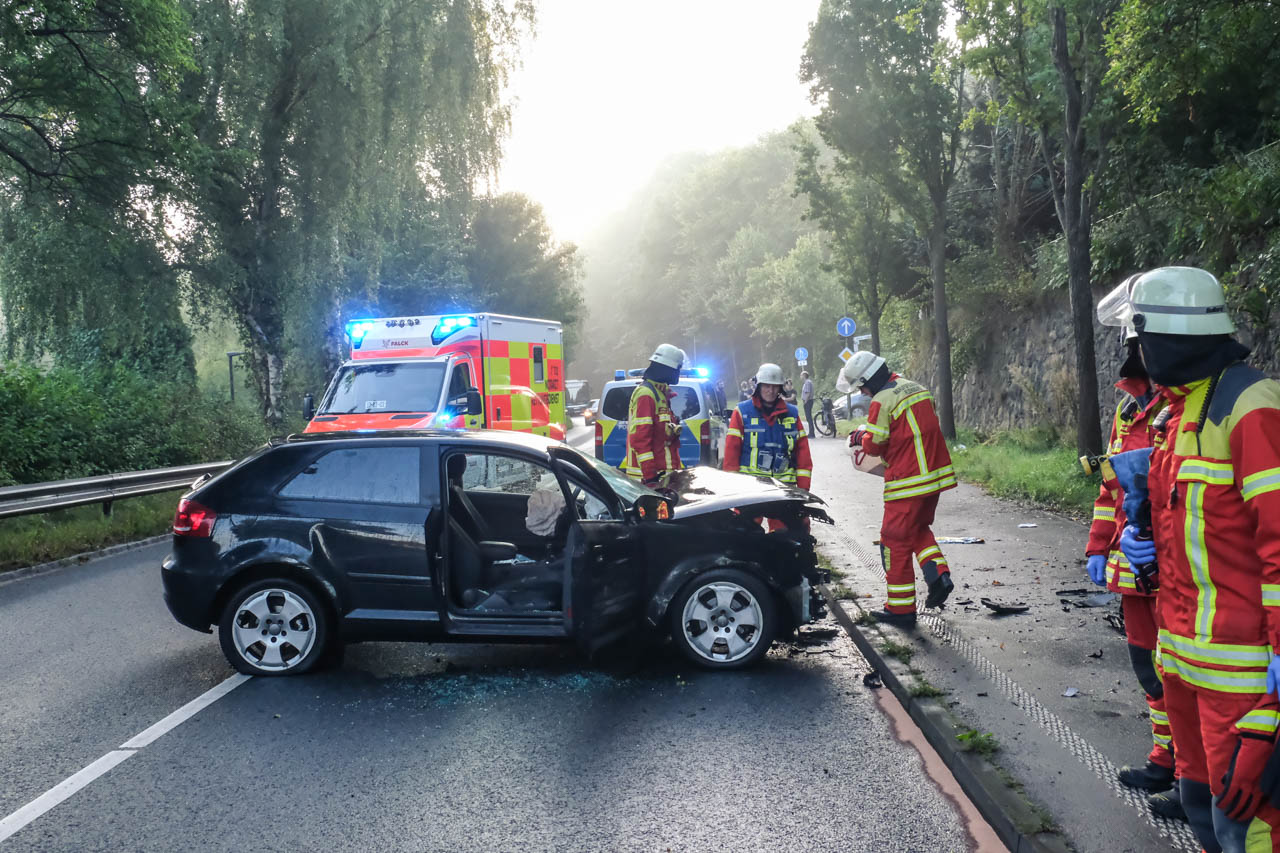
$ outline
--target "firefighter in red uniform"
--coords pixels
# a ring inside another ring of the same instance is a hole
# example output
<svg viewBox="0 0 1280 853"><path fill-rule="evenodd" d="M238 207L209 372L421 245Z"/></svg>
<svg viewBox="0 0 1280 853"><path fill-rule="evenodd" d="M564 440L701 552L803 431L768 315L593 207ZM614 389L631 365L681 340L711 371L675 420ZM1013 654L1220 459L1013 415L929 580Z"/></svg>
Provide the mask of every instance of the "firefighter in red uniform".
<svg viewBox="0 0 1280 853"><path fill-rule="evenodd" d="M885 460L884 511L881 532L881 555L887 581L887 603L876 615L884 622L911 627L916 623L915 575L911 559L914 553L929 588L925 607L939 607L953 590L949 567L931 531L940 493L957 485L949 453L938 422L931 393L925 387L890 372L884 358L865 351L854 354L841 371L838 387L843 394L859 388L872 396L867 424L852 435L849 443Z"/></svg>
<svg viewBox="0 0 1280 853"><path fill-rule="evenodd" d="M1152 728L1153 745L1144 767L1123 767L1118 775L1120 781L1129 786L1153 792L1165 792L1174 785L1174 752L1165 705L1163 687L1154 661L1157 642L1156 591L1138 579L1118 544L1126 522L1123 505L1125 492L1108 466L1103 466L1104 478L1095 504L1086 553L1089 579L1120 595L1130 659L1147 701ZM1116 408L1107 453L1112 454L1152 447L1154 434L1153 421L1166 404L1164 397L1155 392L1143 364L1136 332L1129 326L1124 331L1124 344L1128 352L1116 386L1124 395ZM1175 791L1151 797L1148 801L1159 815L1176 819L1184 818ZM1118 289L1127 300L1128 290L1139 276L1132 276Z"/></svg>
<svg viewBox="0 0 1280 853"><path fill-rule="evenodd" d="M1264 768L1273 753L1280 708L1273 684L1280 667L1272 650L1280 648L1280 385L1242 362L1249 351L1235 340L1219 282L1205 270L1168 266L1143 274L1132 287L1131 310L1147 372L1170 403L1159 418L1148 479L1154 540L1146 540L1135 526L1126 526L1119 546L1134 567L1157 563L1160 577L1158 654L1164 677L1164 696L1177 755L1181 803L1205 851L1280 850L1280 809L1264 799Z"/></svg>
<svg viewBox="0 0 1280 853"><path fill-rule="evenodd" d="M685 354L681 349L670 344L661 344L656 349L641 381L633 392L629 404L627 434L627 449L623 467L625 473L649 486L658 486L662 477L669 472L681 469L680 447L681 425L671 409L670 401L675 395L669 387L678 381Z"/></svg>
<svg viewBox="0 0 1280 853"><path fill-rule="evenodd" d="M778 480L808 490L810 486L812 467L807 435L802 428L797 407L782 398L782 390L785 382L781 368L775 363L761 364L756 376L756 388L752 396L738 404L731 416L724 449L723 470L746 473ZM784 526L771 518L770 529L777 530Z"/></svg>

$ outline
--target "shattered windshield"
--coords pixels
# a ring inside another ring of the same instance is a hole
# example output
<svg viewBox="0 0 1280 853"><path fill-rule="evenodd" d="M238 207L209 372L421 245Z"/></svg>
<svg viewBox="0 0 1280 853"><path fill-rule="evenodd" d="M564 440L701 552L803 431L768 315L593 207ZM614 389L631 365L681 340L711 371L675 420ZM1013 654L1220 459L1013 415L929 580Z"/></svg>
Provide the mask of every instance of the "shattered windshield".
<svg viewBox="0 0 1280 853"><path fill-rule="evenodd" d="M334 415L376 413L434 413L440 399L446 365L442 362L400 362L396 363L346 365L342 368L319 412Z"/></svg>

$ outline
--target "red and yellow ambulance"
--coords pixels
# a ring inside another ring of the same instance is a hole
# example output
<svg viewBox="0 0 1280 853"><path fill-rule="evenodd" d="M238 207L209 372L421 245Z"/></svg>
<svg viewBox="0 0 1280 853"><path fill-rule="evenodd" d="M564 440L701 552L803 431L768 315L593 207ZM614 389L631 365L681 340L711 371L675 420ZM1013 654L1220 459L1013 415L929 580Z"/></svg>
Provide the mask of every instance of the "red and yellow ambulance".
<svg viewBox="0 0 1280 853"><path fill-rule="evenodd" d="M485 313L361 319L346 324L351 356L339 369L315 411L304 413L310 418L305 432L383 429L484 428L527 432L564 440L566 424L561 323L552 321Z"/></svg>

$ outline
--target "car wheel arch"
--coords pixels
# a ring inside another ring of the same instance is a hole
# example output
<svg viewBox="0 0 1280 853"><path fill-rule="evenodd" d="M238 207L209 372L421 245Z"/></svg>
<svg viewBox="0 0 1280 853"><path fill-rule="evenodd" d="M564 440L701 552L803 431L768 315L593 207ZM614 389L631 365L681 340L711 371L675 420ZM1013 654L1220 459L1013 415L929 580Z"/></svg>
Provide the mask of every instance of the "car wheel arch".
<svg viewBox="0 0 1280 853"><path fill-rule="evenodd" d="M301 585L317 596L336 628L341 615L338 592L331 583L319 577L307 567L296 563L275 561L265 561L242 566L221 585L212 603L210 614L210 623L216 626L224 609L235 594L249 585L260 581L278 578L292 581Z"/></svg>
<svg viewBox="0 0 1280 853"><path fill-rule="evenodd" d="M719 555L708 554L684 560L669 569L649 600L646 616L647 621L656 629L666 625L667 615L675 597L688 582L699 574L719 569L732 569L744 572L758 579L767 587L779 606L779 614L785 614L790 609L786 607L785 595L775 576L759 563L750 560ZM783 622L790 622L790 618L784 615Z"/></svg>

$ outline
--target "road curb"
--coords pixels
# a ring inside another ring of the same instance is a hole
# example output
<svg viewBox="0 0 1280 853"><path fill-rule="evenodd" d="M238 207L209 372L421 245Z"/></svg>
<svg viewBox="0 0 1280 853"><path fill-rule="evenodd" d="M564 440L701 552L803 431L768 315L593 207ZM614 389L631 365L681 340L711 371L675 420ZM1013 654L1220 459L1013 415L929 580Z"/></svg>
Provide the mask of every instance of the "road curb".
<svg viewBox="0 0 1280 853"><path fill-rule="evenodd" d="M19 568L0 573L0 586L22 579L45 574L86 563L96 559L136 550L168 540L172 534L163 534L141 540L113 545L96 551L84 552L57 560L33 566Z"/></svg>
<svg viewBox="0 0 1280 853"><path fill-rule="evenodd" d="M1071 849L1061 834L1045 831L1029 833L1022 828L1038 825L1042 820L1024 797L1010 787L996 766L978 754L960 748L955 736L960 730L949 711L934 698L910 696L910 686L916 681L907 665L884 654L876 641L911 639L911 634L881 625L859 627L827 587L822 588L833 615L919 728L953 774L963 790L1012 853L1070 853Z"/></svg>

